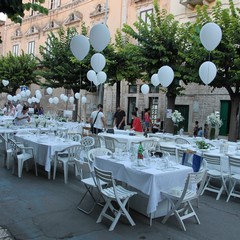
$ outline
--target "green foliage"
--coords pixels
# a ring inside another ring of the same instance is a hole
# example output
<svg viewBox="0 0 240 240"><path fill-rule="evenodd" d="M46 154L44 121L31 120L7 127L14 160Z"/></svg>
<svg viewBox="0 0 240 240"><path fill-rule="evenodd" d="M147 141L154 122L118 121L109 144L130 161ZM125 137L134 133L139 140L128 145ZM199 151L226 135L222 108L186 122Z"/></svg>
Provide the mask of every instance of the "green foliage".
<svg viewBox="0 0 240 240"><path fill-rule="evenodd" d="M167 14L166 10L160 10L159 6L157 1L154 1L154 13L148 16L149 21L147 22L143 21L140 17L134 24L135 29L130 26L125 24L123 30L124 32L136 40L138 43L137 47L138 47L136 60L135 65L141 70L139 71L146 82L150 82L150 79L153 74L158 72L159 68L162 66L167 65L171 66L174 71L175 77L173 82L168 88L168 95L178 95L182 89L179 84L179 80L182 79L183 64L183 58L180 54L184 46L185 41L184 32L181 25L174 18L173 14Z"/></svg>
<svg viewBox="0 0 240 240"><path fill-rule="evenodd" d="M35 0L35 2L33 3L29 2L27 3L23 3L22 0L5 0L0 2L0 6L1 12L5 13L13 22L17 23L21 23L24 16L24 12L25 10L30 11L28 10L32 9L35 11L37 11L44 14L48 14L48 10L42 6L40 5L42 4L46 1L44 0Z"/></svg>
<svg viewBox="0 0 240 240"><path fill-rule="evenodd" d="M0 92L4 92L9 93L15 95L17 89L22 85L30 86L32 83L39 84L39 80L37 76L35 71L38 65L36 60L32 55L26 54L24 52L19 56L14 56L10 51L4 58L3 55L0 59L0 73L1 79L4 79L9 80L9 85L5 87L1 84L0 87Z"/></svg>

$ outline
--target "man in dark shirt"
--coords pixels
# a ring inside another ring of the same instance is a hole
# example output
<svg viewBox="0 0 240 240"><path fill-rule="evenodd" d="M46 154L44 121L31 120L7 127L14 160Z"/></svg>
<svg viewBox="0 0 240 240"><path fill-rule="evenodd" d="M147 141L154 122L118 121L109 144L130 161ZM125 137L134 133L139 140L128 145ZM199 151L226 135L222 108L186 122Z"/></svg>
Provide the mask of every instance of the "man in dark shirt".
<svg viewBox="0 0 240 240"><path fill-rule="evenodd" d="M114 126L118 129L124 130L125 125L125 121L126 115L125 111L120 108L120 106L118 106L117 109L116 113L114 115Z"/></svg>

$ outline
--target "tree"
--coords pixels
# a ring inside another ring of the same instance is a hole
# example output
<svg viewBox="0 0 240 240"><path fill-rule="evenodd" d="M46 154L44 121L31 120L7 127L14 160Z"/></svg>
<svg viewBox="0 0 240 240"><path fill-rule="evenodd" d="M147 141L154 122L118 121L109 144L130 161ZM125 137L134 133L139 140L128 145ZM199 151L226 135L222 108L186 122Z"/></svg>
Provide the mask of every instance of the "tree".
<svg viewBox="0 0 240 240"><path fill-rule="evenodd" d="M18 88L22 85L29 86L33 83L38 84L40 83L36 73L35 71L36 71L38 64L36 60L32 55L26 54L24 52L19 56L14 56L10 51L6 56L2 56L0 59L0 75L2 79L5 79L9 81L9 85L5 87L1 85L0 88L0 92L4 92L8 93L12 95L15 95Z"/></svg>
<svg viewBox="0 0 240 240"><path fill-rule="evenodd" d="M84 89L90 91L96 91L95 85L87 79L87 72L92 68L90 65L90 59L94 53L92 46L88 55L81 61L77 60L72 53L70 49L70 42L72 38L78 34L76 28L68 28L65 30L61 28L56 34L52 32L48 35L48 40L46 41L45 46L40 46L40 51L41 57L39 60L42 69L38 71L39 75L46 79L46 82L42 85L46 86L50 86L54 88L58 88L62 87L66 89L72 89L75 95L80 89ZM103 52L108 63L112 60L108 60L108 56L113 55L113 48L109 45ZM83 35L87 35L87 29L83 23L81 34ZM77 105L78 101L75 101L76 106L76 110L73 117L76 121L78 108Z"/></svg>
<svg viewBox="0 0 240 240"><path fill-rule="evenodd" d="M154 0L154 13L148 16L149 21L147 22L139 18L138 22L133 23L136 29L135 31L130 25L124 25L123 32L129 35L137 41L140 54L138 54L139 57L135 63L137 68L141 70L138 77L149 83L152 75L158 72L159 68L165 64L173 68L175 76L174 80L168 88L162 90L166 92L167 102L167 108L174 110L175 108L175 102L176 96L184 89L179 84L179 82L182 78L182 74L184 66L182 65L183 61L183 57L179 54L185 46L185 38L181 26L178 21L174 20L174 16L171 14L167 14L166 10L160 10L158 2ZM169 132L173 132L173 124L170 119L166 119L166 128Z"/></svg>
<svg viewBox="0 0 240 240"><path fill-rule="evenodd" d="M44 8L41 4L42 4L46 1L44 0L36 0L25 3L24 4L22 0L3 0L0 2L0 6L1 12L5 13L13 22L17 23L21 23L23 18L25 14L24 12L25 10L28 11L31 9L33 9L35 11L37 11L44 14L48 14L48 9Z"/></svg>
<svg viewBox="0 0 240 240"><path fill-rule="evenodd" d="M115 36L115 43L112 47L114 52L113 52L111 60L108 65L107 71L109 78L108 82L111 86L112 85L116 83L116 107L121 105L120 104L121 96L120 92L121 86L120 88L121 81L125 80L129 82L130 83L134 83L138 77L139 75L139 70L135 63L139 57L138 52L139 48L135 45L129 43L129 39L125 36L124 37L118 29Z"/></svg>
<svg viewBox="0 0 240 240"><path fill-rule="evenodd" d="M211 52L210 59L217 67L217 75L213 82L209 84L210 87L217 88L224 88L228 91L231 101L231 110L229 128L229 141L236 141L238 133L238 122L237 117L239 112L240 94L240 73L239 69L240 57L240 49L239 45L240 41L240 22L239 9L236 9L232 0L229 0L230 8L224 8L219 0L212 9L212 14L209 15L207 7L197 7L197 14L198 14L195 25L189 26L189 33L188 37L189 41L189 46L186 50L185 68L188 73L185 77L188 81L194 81L202 84L198 75L198 69L203 62L209 60L209 54L200 43L199 34L201 27L208 22L214 22L219 25L223 32L222 39L219 45L215 50Z"/></svg>

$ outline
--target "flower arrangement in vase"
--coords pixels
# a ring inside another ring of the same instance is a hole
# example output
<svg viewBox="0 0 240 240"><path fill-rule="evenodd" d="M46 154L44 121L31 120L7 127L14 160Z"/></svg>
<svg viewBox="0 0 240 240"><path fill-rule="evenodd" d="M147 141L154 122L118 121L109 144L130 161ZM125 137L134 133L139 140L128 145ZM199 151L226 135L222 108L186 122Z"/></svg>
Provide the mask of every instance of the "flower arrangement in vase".
<svg viewBox="0 0 240 240"><path fill-rule="evenodd" d="M196 141L196 146L199 148L197 149L206 150L209 148L209 144L204 141L205 140L199 140L201 141Z"/></svg>
<svg viewBox="0 0 240 240"><path fill-rule="evenodd" d="M211 114L207 116L207 123L211 126L210 133L210 139L215 139L216 129L216 128L220 128L221 127L223 123L221 119L220 120L220 116L219 113L214 112L216 113L211 113Z"/></svg>
<svg viewBox="0 0 240 240"><path fill-rule="evenodd" d="M179 123L183 121L184 119L184 118L179 111L175 110L172 114L171 118L174 124L174 133L176 136L178 129L178 127Z"/></svg>

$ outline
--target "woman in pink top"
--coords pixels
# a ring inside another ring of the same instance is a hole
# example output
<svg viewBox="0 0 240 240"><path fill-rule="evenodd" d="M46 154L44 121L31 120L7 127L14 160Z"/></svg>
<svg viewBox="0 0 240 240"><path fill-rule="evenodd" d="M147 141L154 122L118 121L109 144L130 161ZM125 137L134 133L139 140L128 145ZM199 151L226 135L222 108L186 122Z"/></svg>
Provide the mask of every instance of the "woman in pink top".
<svg viewBox="0 0 240 240"><path fill-rule="evenodd" d="M145 109L144 119L145 127L145 131L150 131L151 120L150 117L150 109Z"/></svg>

